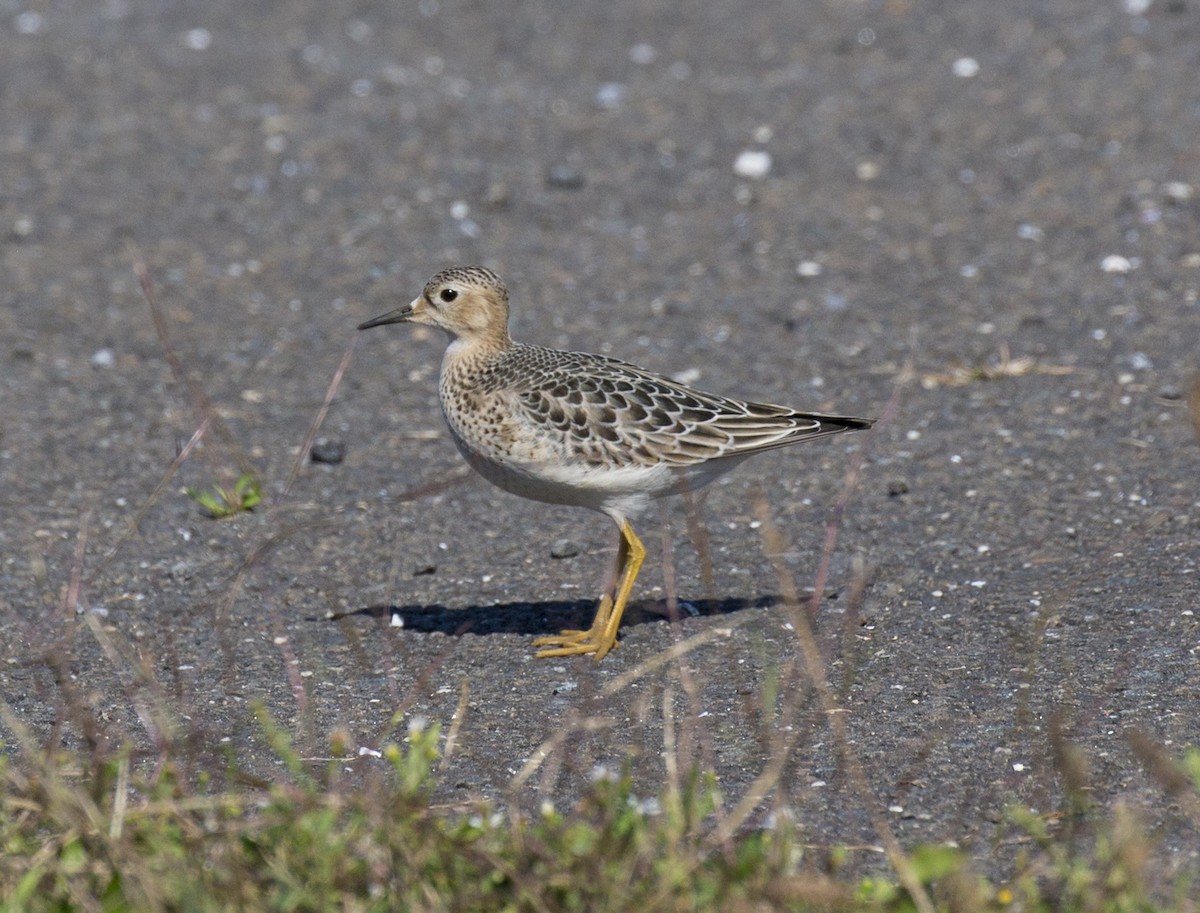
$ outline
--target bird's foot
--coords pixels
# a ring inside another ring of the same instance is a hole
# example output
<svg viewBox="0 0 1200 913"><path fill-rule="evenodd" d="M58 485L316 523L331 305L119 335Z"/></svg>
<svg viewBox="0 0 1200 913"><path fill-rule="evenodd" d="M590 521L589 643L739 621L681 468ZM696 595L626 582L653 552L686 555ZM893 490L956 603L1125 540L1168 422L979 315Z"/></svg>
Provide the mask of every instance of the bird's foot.
<svg viewBox="0 0 1200 913"><path fill-rule="evenodd" d="M537 638L533 641L534 646L548 648L540 650L534 655L538 658L546 658L594 653L596 660L603 658L616 644L615 627L610 624L613 605L613 598L606 594L601 600L592 626L586 630L567 629L555 635L549 635Z"/></svg>
<svg viewBox="0 0 1200 913"><path fill-rule="evenodd" d="M597 661L601 659L618 644L615 636L606 639L604 630L590 629L586 631L567 630L555 635L542 636L534 640L534 646L545 647L535 654L536 658L546 658L590 654L594 654Z"/></svg>

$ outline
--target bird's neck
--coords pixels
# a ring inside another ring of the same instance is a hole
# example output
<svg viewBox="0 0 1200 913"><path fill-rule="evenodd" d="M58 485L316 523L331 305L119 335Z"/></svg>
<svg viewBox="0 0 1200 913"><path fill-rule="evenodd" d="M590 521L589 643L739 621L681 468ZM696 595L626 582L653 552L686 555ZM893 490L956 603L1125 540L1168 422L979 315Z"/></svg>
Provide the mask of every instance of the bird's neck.
<svg viewBox="0 0 1200 913"><path fill-rule="evenodd" d="M505 330L502 335L482 335L461 336L453 339L445 351L442 363L442 377L454 376L468 383L470 378L477 378L487 374L503 359L506 353L514 344Z"/></svg>

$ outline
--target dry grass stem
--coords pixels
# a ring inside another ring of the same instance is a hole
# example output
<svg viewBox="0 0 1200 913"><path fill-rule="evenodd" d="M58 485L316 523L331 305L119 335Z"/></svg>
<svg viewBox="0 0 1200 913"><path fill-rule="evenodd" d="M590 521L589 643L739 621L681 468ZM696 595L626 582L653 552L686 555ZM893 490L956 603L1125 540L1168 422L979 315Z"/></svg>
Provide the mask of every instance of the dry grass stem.
<svg viewBox="0 0 1200 913"><path fill-rule="evenodd" d="M969 366L959 366L944 372L929 372L921 375L921 385L926 389L932 389L943 386L962 386L981 381L987 381L1029 375L1065 375L1073 372L1074 368L1070 366L1038 363L1033 357L1027 356L1012 358L1007 344L1000 346L998 363Z"/></svg>

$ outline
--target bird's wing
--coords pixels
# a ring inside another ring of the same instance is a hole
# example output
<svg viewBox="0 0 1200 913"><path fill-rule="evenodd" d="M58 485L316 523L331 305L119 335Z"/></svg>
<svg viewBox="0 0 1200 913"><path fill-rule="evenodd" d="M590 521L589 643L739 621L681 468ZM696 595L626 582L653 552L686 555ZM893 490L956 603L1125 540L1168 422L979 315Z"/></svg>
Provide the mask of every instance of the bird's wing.
<svg viewBox="0 0 1200 913"><path fill-rule="evenodd" d="M781 406L744 402L692 389L665 377L612 358L584 353L565 353L526 347L527 355L535 355L535 369L522 371L524 380L515 400L531 419L555 436L580 458L612 465L667 465L687 466L718 458L746 455L812 438L871 426L871 420L798 412Z"/></svg>

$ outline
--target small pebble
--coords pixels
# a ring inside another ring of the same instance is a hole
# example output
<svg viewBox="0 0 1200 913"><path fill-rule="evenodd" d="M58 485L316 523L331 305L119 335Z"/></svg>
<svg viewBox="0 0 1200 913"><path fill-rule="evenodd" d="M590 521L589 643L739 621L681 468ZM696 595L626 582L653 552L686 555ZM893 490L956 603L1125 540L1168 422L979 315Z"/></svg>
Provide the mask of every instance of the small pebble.
<svg viewBox="0 0 1200 913"><path fill-rule="evenodd" d="M657 57L657 51L652 45L644 43L640 43L631 47L629 51L629 57L632 62L639 65L648 65L654 62Z"/></svg>
<svg viewBox="0 0 1200 913"><path fill-rule="evenodd" d="M1133 267L1132 262L1126 257L1119 255L1108 255L1101 262L1101 269L1108 273L1128 273Z"/></svg>
<svg viewBox="0 0 1200 913"><path fill-rule="evenodd" d="M893 479L888 482L886 490L889 497L896 497L909 493L909 483L904 479Z"/></svg>
<svg viewBox="0 0 1200 913"><path fill-rule="evenodd" d="M310 456L313 463L340 464L345 456L345 444L340 441L321 439L313 444Z"/></svg>
<svg viewBox="0 0 1200 913"><path fill-rule="evenodd" d="M581 172L569 165L562 163L551 166L547 174L546 182L548 186L560 189L579 189L584 186L585 180Z"/></svg>
<svg viewBox="0 0 1200 913"><path fill-rule="evenodd" d="M414 568L412 572L412 576L422 576L435 574L437 569L436 563L425 563Z"/></svg>
<svg viewBox="0 0 1200 913"><path fill-rule="evenodd" d="M1173 181L1166 184L1163 189L1167 197L1172 200L1181 202L1191 199L1193 192L1193 188L1190 184L1179 181Z"/></svg>
<svg viewBox="0 0 1200 913"><path fill-rule="evenodd" d="M14 19L14 24L18 33L26 35L32 35L40 33L45 28L45 19L37 12L28 11L18 14Z"/></svg>
<svg viewBox="0 0 1200 913"><path fill-rule="evenodd" d="M979 73L980 65L976 59L969 57L963 57L958 59L953 63L952 70L955 76L962 78L970 78L975 76Z"/></svg>
<svg viewBox="0 0 1200 913"><path fill-rule="evenodd" d="M600 85L595 94L595 101L598 107L608 110L616 109L621 105L626 93L626 88L620 83L608 82Z"/></svg>
<svg viewBox="0 0 1200 913"><path fill-rule="evenodd" d="M211 46L212 40L212 34L208 29L200 28L194 28L184 33L181 39L182 44L189 49L200 51L206 50Z"/></svg>
<svg viewBox="0 0 1200 913"><path fill-rule="evenodd" d="M856 167L856 177L860 180L867 182L877 179L881 173L881 168L878 163L871 161L860 161Z"/></svg>
<svg viewBox="0 0 1200 913"><path fill-rule="evenodd" d="M103 368L111 368L115 363L115 354L111 348L103 348L96 351L91 357L90 362L94 367Z"/></svg>
<svg viewBox="0 0 1200 913"><path fill-rule="evenodd" d="M579 552L579 547L576 543L569 539L564 539L556 540L551 547L550 553L552 558L559 559L571 558L577 556Z"/></svg>
<svg viewBox="0 0 1200 913"><path fill-rule="evenodd" d="M1173 385L1166 385L1160 388L1157 395L1163 399L1173 401L1182 399L1183 395L1183 391L1180 387Z"/></svg>
<svg viewBox="0 0 1200 913"><path fill-rule="evenodd" d="M744 150L737 157L734 163L734 171L738 176L753 179L762 179L770 172L772 165L772 158L769 153L759 150Z"/></svg>

